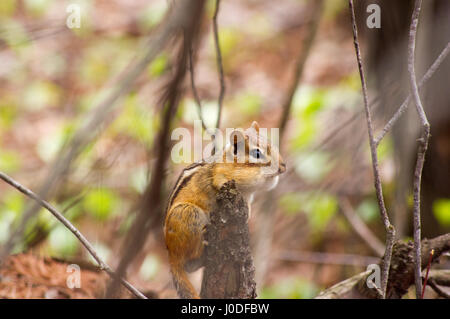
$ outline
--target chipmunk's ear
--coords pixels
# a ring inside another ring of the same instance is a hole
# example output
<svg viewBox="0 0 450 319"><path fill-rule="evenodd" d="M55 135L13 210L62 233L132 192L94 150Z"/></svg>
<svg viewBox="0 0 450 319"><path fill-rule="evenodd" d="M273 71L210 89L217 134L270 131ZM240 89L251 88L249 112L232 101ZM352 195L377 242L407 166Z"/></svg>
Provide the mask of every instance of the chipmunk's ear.
<svg viewBox="0 0 450 319"><path fill-rule="evenodd" d="M233 150L233 154L236 155L241 151L244 151L245 143L245 135L243 131L238 129L231 131L231 133L229 139L231 146L232 144Z"/></svg>
<svg viewBox="0 0 450 319"><path fill-rule="evenodd" d="M258 123L255 121L253 121L251 127L255 129L257 133L258 131L259 133L259 128L260 128Z"/></svg>

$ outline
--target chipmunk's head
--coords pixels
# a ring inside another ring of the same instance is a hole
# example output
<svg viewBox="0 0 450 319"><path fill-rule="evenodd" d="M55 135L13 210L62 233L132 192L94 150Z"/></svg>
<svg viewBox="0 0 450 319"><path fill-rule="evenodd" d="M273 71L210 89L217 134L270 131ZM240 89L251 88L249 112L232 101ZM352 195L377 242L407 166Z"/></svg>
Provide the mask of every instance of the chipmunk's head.
<svg viewBox="0 0 450 319"><path fill-rule="evenodd" d="M223 156L224 161L223 168L226 172L225 173L228 180L234 179L239 190L245 193L250 193L264 189L269 190L275 187L278 183L279 175L286 171L286 166L282 158L279 153L278 147L269 141L266 136L260 133L260 128L257 122L253 122L250 128L245 130L234 129L229 136L229 142L225 148Z"/></svg>

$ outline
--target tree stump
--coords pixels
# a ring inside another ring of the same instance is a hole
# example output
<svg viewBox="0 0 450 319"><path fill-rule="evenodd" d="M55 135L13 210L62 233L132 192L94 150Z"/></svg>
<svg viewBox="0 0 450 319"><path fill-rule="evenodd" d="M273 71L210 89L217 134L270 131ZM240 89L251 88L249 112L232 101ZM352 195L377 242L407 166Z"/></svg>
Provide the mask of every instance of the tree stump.
<svg viewBox="0 0 450 319"><path fill-rule="evenodd" d="M218 208L210 213L210 223L206 228L205 239L207 243L205 250L205 267L203 277L201 292L201 298L234 298L247 299L256 298L256 284L254 280L255 271L250 249L250 242L248 226L248 207L246 202L236 188L234 181L230 181L222 186L216 198Z"/></svg>

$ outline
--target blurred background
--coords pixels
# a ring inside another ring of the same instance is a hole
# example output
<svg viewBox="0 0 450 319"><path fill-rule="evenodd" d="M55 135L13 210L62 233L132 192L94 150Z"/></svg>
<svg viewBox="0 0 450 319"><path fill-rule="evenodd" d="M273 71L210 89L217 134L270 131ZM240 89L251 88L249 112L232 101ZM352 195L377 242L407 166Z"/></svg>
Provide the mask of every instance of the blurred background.
<svg viewBox="0 0 450 319"><path fill-rule="evenodd" d="M288 168L275 191L255 199L250 220L258 293L260 298L312 298L325 288L364 270L384 253L385 235L374 191L369 145L347 1L327 0L320 6L316 1L296 0L222 0L218 17L219 33L226 88L220 127L247 128L254 119L263 127L279 127L286 101L291 105L280 147ZM0 5L0 170L36 192L45 190L44 181L76 132L117 84L128 67L144 49L150 35L157 31L172 5L167 0L71 0L1 0ZM118 265L127 233L136 217L138 203L152 177L152 167L156 159L155 140L161 127L161 92L175 69L174 47L169 43L145 68L127 93L119 99L114 109L106 115L99 134L84 145L55 190L46 196L94 245L99 254L114 268ZM28 219L15 242L11 244L11 236L17 232L31 201L5 183L0 183L0 246L11 248L0 270L0 297L81 298L103 296L108 277L95 269L95 263L73 235L43 208ZM409 94L407 66L407 37L413 2L357 1L357 18L375 128L377 135ZM431 238L450 231L450 94L448 87L450 64L447 58L423 88L422 97L431 126L431 138L423 175L422 208L423 237ZM388 212L397 230L397 238L406 240L412 238L412 177L420 126L415 107L411 106L378 147L381 175ZM176 298L168 266L160 216L148 234L145 244L129 267L127 278L150 297ZM215 125L218 110L219 80L211 21L216 1L207 0L195 60L195 82L202 104L202 114L207 128ZM419 80L450 40L450 1L424 1L419 27L417 50L417 75ZM187 75L172 127L193 128L194 120L199 119L197 105ZM164 174L162 196L164 204L183 166L174 164L168 157ZM83 268L82 287L74 290L66 288L66 264L77 263ZM368 29L366 6L377 2L381 8L381 29ZM78 4L81 9L81 27L71 29L66 26L69 4ZM300 60L305 60L299 80L295 75ZM201 271L191 275L198 288L201 280Z"/></svg>

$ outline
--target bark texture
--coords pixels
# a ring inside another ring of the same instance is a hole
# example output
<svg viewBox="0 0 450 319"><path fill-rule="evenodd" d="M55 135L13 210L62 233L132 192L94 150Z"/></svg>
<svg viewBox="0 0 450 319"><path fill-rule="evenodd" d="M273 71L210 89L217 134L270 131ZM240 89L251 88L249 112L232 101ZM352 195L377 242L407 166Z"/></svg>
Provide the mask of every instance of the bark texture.
<svg viewBox="0 0 450 319"><path fill-rule="evenodd" d="M394 245L387 289L386 298L390 298L397 299L402 297L407 291L410 286L414 284L414 249L412 241L405 243L398 240ZM373 289L367 288L366 279L371 274L370 270L356 275L327 289L319 294L316 299L350 299L354 298L369 299L379 298L379 294ZM434 253L432 263L437 262L440 256L445 252L450 251L450 234L446 234L429 240L424 238L421 243L421 263L422 269L427 267L431 249L434 249ZM448 271L436 273L442 282L448 277Z"/></svg>
<svg viewBox="0 0 450 319"><path fill-rule="evenodd" d="M241 195L237 190L234 181L230 181L222 186L217 196L217 209L210 214L210 224L207 225L205 236L207 243L205 254L205 265L201 293L201 298L230 298L249 299L256 298L256 285L254 279L255 270L253 264L250 248L250 243L248 225L248 208L247 204Z"/></svg>

